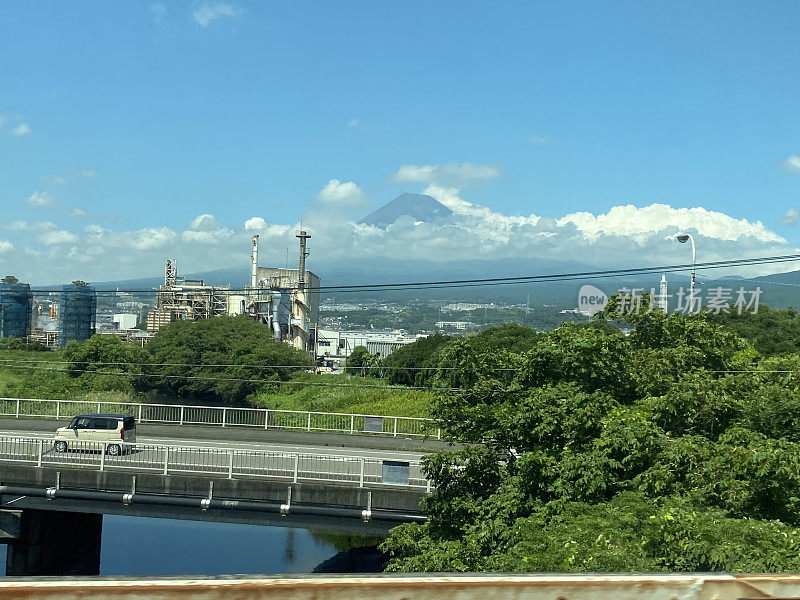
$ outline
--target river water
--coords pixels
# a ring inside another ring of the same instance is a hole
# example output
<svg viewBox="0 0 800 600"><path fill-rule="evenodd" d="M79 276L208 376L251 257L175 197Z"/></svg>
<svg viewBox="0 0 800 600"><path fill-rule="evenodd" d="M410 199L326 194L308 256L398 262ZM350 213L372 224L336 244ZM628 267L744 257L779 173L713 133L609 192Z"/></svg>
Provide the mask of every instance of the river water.
<svg viewBox="0 0 800 600"><path fill-rule="evenodd" d="M211 522L105 515L103 522L101 561L101 575L114 576L206 575L309 573L319 564L348 546L375 543L367 538L321 534L310 530ZM5 573L5 549L0 546L0 574Z"/></svg>

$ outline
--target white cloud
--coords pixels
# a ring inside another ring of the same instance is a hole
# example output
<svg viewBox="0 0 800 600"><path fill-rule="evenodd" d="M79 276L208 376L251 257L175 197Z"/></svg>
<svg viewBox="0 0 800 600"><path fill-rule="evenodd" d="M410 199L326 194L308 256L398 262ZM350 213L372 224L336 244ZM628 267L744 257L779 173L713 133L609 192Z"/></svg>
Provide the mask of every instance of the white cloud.
<svg viewBox="0 0 800 600"><path fill-rule="evenodd" d="M177 235L174 231L167 227L161 227L159 228L144 228L135 232L131 232L126 236L132 247L138 250L151 250L164 248L176 240Z"/></svg>
<svg viewBox="0 0 800 600"><path fill-rule="evenodd" d="M201 231L189 230L182 232L181 239L187 242L193 242L203 244L218 244L229 240L233 234L233 230L225 228L221 228L213 231Z"/></svg>
<svg viewBox="0 0 800 600"><path fill-rule="evenodd" d="M793 173L800 173L800 156L795 155L791 155L781 162L782 168L787 171Z"/></svg>
<svg viewBox="0 0 800 600"><path fill-rule="evenodd" d="M223 17L233 18L240 14L240 10L232 5L222 2L203 2L198 8L193 11L192 19L202 27L206 28L216 20Z"/></svg>
<svg viewBox="0 0 800 600"><path fill-rule="evenodd" d="M245 221L244 229L246 233L257 233L261 235L266 239L282 237L294 231L294 227L290 225L272 224L268 224L264 218L260 217L253 217Z"/></svg>
<svg viewBox="0 0 800 600"><path fill-rule="evenodd" d="M784 214L780 216L780 221L787 225L793 225L797 224L800 219L800 213L795 209L788 209Z"/></svg>
<svg viewBox="0 0 800 600"><path fill-rule="evenodd" d="M219 228L219 225L214 216L210 214L201 214L194 219L189 226L189 230L200 231L213 231Z"/></svg>
<svg viewBox="0 0 800 600"><path fill-rule="evenodd" d="M217 244L229 239L234 233L232 229L221 227L213 215L209 214L201 214L194 219L187 230L182 233L181 237L184 241L205 244Z"/></svg>
<svg viewBox="0 0 800 600"><path fill-rule="evenodd" d="M49 221L38 221L31 223L22 220L19 220L3 225L3 229L14 231L46 231L58 228L55 224Z"/></svg>
<svg viewBox="0 0 800 600"><path fill-rule="evenodd" d="M357 127L360 123L359 119L351 119L348 123L348 127Z"/></svg>
<svg viewBox="0 0 800 600"><path fill-rule="evenodd" d="M12 130L12 134L17 137L23 137L28 135L33 132L30 126L27 122L23 122L19 124Z"/></svg>
<svg viewBox="0 0 800 600"><path fill-rule="evenodd" d="M19 220L6 224L2 227L7 230L18 231L25 231L28 226L27 222Z"/></svg>
<svg viewBox="0 0 800 600"><path fill-rule="evenodd" d="M447 187L464 188L499 177L501 173L498 167L490 165L479 165L468 163L450 163L442 165L404 165L390 178L396 183L424 183Z"/></svg>
<svg viewBox="0 0 800 600"><path fill-rule="evenodd" d="M39 191L37 190L28 197L27 201L29 205L37 207L51 207L56 204L57 200L54 196L46 191Z"/></svg>
<svg viewBox="0 0 800 600"><path fill-rule="evenodd" d="M245 230L257 233L266 229L267 225L266 220L261 217L253 217L246 220L244 226Z"/></svg>
<svg viewBox="0 0 800 600"><path fill-rule="evenodd" d="M630 205L613 207L609 212L595 216L587 212L570 213L556 222L560 227L571 222L588 240L595 239L602 234L628 237L640 243L652 237L668 231L670 236L673 229L683 231L693 230L707 237L728 241L737 241L741 236L750 237L764 243L786 243L782 237L768 230L760 221L750 222L744 219L735 219L723 213L707 210L701 207L687 208L676 208L663 204L654 204L640 208Z"/></svg>
<svg viewBox="0 0 800 600"><path fill-rule="evenodd" d="M86 212L83 210L79 208L74 208L70 210L70 216L75 217L82 217L86 216Z"/></svg>
<svg viewBox="0 0 800 600"><path fill-rule="evenodd" d="M70 244L75 243L79 240L78 236L70 232L62 230L57 230L53 231L49 231L42 234L37 238L39 242L45 245L50 246L64 244Z"/></svg>
<svg viewBox="0 0 800 600"><path fill-rule="evenodd" d="M527 139L529 143L536 144L544 144L548 142L549 138L545 136L541 135L530 135Z"/></svg>
<svg viewBox="0 0 800 600"><path fill-rule="evenodd" d="M607 267L663 264L683 260L686 250L675 241L675 234L686 230L696 237L699 261L788 253L800 251L761 223L698 207L683 207L660 204L610 207L607 211L575 213L556 219L530 215L509 215L469 201L457 187L430 183L423 190L452 209L454 214L430 224L402 217L385 229L359 224L347 218L345 211L331 210L361 192L356 183L331 180L322 188L329 203L319 200L317 208L303 215L303 227L312 232L313 267L324 277L326 264L342 264L356 255L378 260L404 262L414 260L444 263L474 259L503 261L512 264L516 260L569 262L601 268ZM298 223L269 223L263 216L253 216L233 227L218 221L212 214L199 214L181 231L166 227L147 227L135 230L112 229L89 223L82 232L72 233L48 221L15 221L0 225L3 236L15 249L2 257L8 269L39 283L79 279L99 281L160 274L165 256L177 259L182 273L248 265L251 234L261 234L260 263L266 265L284 265L287 247L296 256ZM30 232L35 230L38 242L30 243Z"/></svg>
<svg viewBox="0 0 800 600"><path fill-rule="evenodd" d="M65 177L61 176L52 176L50 177L44 177L42 178L45 183L49 185L64 185L69 181Z"/></svg>
<svg viewBox="0 0 800 600"><path fill-rule="evenodd" d="M95 178L97 175L96 171L89 169L84 169L80 171L80 173L81 177L90 178Z"/></svg>
<svg viewBox="0 0 800 600"><path fill-rule="evenodd" d="M336 179L331 179L322 189L317 196L317 199L324 204L348 207L353 207L362 206L367 203L368 199L366 195L360 187L353 182L342 182Z"/></svg>
<svg viewBox="0 0 800 600"><path fill-rule="evenodd" d="M12 251L14 248L13 244L9 241L5 240L0 240L0 254L6 253Z"/></svg>

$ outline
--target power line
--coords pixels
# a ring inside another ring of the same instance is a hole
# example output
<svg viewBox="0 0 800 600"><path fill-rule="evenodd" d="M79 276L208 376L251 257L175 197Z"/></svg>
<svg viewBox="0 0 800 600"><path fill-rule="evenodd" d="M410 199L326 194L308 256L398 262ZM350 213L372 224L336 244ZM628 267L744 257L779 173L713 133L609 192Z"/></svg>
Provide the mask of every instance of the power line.
<svg viewBox="0 0 800 600"><path fill-rule="evenodd" d="M102 371L83 369L69 369L70 371L89 374L136 377L196 380L219 381L250 383L258 383L264 385L291 385L321 387L343 387L353 389L365 388L444 392L470 391L464 388L442 388L415 386L360 384L356 386L345 383L323 382L312 382L296 380L292 381L280 381L260 379L182 375L178 375L154 373L142 373L111 371ZM54 372L64 372L64 370L38 367L27 365L7 365L8 368L14 368ZM511 391L509 390L497 390L501 391Z"/></svg>
<svg viewBox="0 0 800 600"><path fill-rule="evenodd" d="M324 382L313 382L297 380L291 381L280 381L260 379L211 376L182 375L155 373L142 373L119 371L102 371L86 369L69 368L65 370L20 364L3 364L8 368L14 368L55 372L63 372L68 371L88 374L175 379L240 382L247 383L258 383L266 385L292 385L324 387L368 388L442 392L467 392L475 390L465 388L422 386L360 384L356 386L346 383ZM701 372L720 374L789 374L800 373L800 370L748 370L744 369L712 370L699 369L686 374ZM65 365L70 363L51 361L31 361L59 365ZM492 391L506 392L517 391L505 388L493 388ZM525 368L501 368L505 371L523 371ZM122 365L126 364L137 365L137 363L94 363L97 364ZM447 367L447 369L454 369L457 367ZM480 369L472 372L480 373ZM361 366L355 369L362 370Z"/></svg>
<svg viewBox="0 0 800 600"><path fill-rule="evenodd" d="M165 363L108 362L94 361L21 360L17 359L0 359L0 367L4 363L16 363L62 365L91 365L114 366L140 366L163 367L209 368L240 367L259 369L302 369L311 370L315 369L316 365L267 365L237 364L231 363L209 364ZM411 367L374 365L368 366L348 367L352 369L364 370L373 369L398 370L455 370L461 367ZM489 370L517 371L521 369L497 367Z"/></svg>
<svg viewBox="0 0 800 600"><path fill-rule="evenodd" d="M765 257L712 261L643 267L612 269L549 274L539 274L523 276L488 278L365 284L306 287L307 292L335 292L340 293L412 290L472 287L502 285L515 285L519 284L606 278L635 275L640 275L658 272L677 272L694 268L715 269L800 261L800 254L791 254ZM158 288L142 289L95 290L97 294L138 293L155 293ZM267 289L235 288L228 287L216 291L223 294L256 293ZM32 288L32 293L86 293L81 290L66 290L42 288Z"/></svg>

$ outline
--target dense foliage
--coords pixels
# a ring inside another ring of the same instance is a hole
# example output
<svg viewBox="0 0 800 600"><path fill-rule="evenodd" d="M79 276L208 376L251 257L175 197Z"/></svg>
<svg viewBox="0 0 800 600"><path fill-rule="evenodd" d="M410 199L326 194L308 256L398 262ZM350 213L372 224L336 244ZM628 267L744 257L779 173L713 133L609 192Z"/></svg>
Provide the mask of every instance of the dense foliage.
<svg viewBox="0 0 800 600"><path fill-rule="evenodd" d="M377 369L379 362L379 357L370 353L365 346L356 346L347 357L345 367L345 372L351 375L357 375L362 377L371 376L377 376Z"/></svg>
<svg viewBox="0 0 800 600"><path fill-rule="evenodd" d="M436 385L459 390L436 395L432 410L450 439L468 446L425 458L425 468L438 490L423 501L430 518L424 525L409 524L397 527L383 546L393 554L390 571L644 571L673 570L797 571L800 567L800 355L765 358L734 332L704 315L665 315L658 310L625 318L634 328L627 337L614 328L566 324L537 338L528 351L486 348L461 339L443 348Z"/></svg>
<svg viewBox="0 0 800 600"><path fill-rule="evenodd" d="M191 397L217 400L232 403L243 402L248 395L261 388L267 382L286 381L301 371L301 367L313 368L313 362L309 355L284 343L276 342L265 325L257 323L246 316L219 317L191 322L175 322L160 330L146 348L147 363L141 367L142 376L136 378L135 385L140 389L166 392L182 398Z"/></svg>
<svg viewBox="0 0 800 600"><path fill-rule="evenodd" d="M440 359L439 350L448 344L453 338L439 334L434 334L402 347L398 349L381 361L380 375L395 385L422 386L430 386L434 373Z"/></svg>
<svg viewBox="0 0 800 600"><path fill-rule="evenodd" d="M757 351L766 356L800 352L800 314L794 309L776 310L762 304L755 315L751 310L740 314L733 310L728 311L709 317L734 331L740 336L749 340Z"/></svg>

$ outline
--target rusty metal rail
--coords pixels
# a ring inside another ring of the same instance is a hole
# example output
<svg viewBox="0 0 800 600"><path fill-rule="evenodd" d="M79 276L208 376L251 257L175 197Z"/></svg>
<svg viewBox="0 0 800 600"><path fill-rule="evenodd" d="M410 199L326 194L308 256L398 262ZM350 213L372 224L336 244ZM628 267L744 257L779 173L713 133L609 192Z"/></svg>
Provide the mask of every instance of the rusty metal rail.
<svg viewBox="0 0 800 600"><path fill-rule="evenodd" d="M0 578L0 598L49 599L116 600L134 597L138 600L221 600L231 598L262 600L408 600L557 600L726 600L768 598L779 599L800 598L800 575L663 574L621 575L465 575L364 576L218 577L167 578L73 578L67 579L43 578Z"/></svg>

